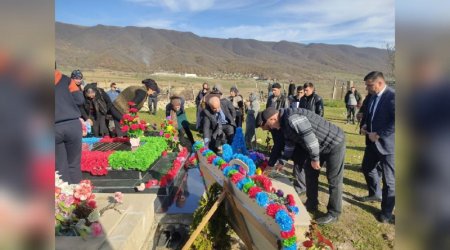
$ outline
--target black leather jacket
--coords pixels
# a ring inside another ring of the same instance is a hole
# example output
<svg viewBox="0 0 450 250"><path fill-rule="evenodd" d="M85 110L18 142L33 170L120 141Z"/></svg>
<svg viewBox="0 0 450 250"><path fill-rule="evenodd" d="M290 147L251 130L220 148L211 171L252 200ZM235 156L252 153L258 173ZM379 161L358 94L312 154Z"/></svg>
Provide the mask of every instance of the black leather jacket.
<svg viewBox="0 0 450 250"><path fill-rule="evenodd" d="M324 110L323 101L321 97L314 92L312 95L308 96L303 96L300 100L299 108L304 108L310 110L323 117L324 115Z"/></svg>

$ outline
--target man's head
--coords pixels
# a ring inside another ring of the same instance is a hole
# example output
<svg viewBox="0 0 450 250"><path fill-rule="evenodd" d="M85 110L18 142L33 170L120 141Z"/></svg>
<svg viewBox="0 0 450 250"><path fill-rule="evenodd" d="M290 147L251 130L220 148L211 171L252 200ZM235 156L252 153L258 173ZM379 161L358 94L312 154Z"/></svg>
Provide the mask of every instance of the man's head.
<svg viewBox="0 0 450 250"><path fill-rule="evenodd" d="M208 104L210 108L214 113L218 113L219 112L221 108L220 105L220 101L219 97L215 96L213 96L208 99Z"/></svg>
<svg viewBox="0 0 450 250"><path fill-rule="evenodd" d="M315 89L314 84L310 82L306 83L305 83L303 87L304 89L305 96L309 96L313 94Z"/></svg>
<svg viewBox="0 0 450 250"><path fill-rule="evenodd" d="M304 90L302 86L298 86L296 90L297 96L298 97L300 98L304 96Z"/></svg>
<svg viewBox="0 0 450 250"><path fill-rule="evenodd" d="M158 88L159 90L157 83L152 79L144 79L146 80L142 80L142 83L146 86L147 92L148 95L152 95L154 92L158 92Z"/></svg>
<svg viewBox="0 0 450 250"><path fill-rule="evenodd" d="M279 114L278 110L272 107L269 107L263 111L261 117L262 115L263 126L267 126L269 130L270 129L280 129Z"/></svg>
<svg viewBox="0 0 450 250"><path fill-rule="evenodd" d="M355 93L356 89L353 85L350 90L351 90L352 93Z"/></svg>
<svg viewBox="0 0 450 250"><path fill-rule="evenodd" d="M178 112L181 108L181 98L177 96L173 96L170 98L171 100L172 109L176 112Z"/></svg>
<svg viewBox="0 0 450 250"><path fill-rule="evenodd" d="M230 94L233 98L234 97L238 94L238 89L235 87L231 87L230 90Z"/></svg>
<svg viewBox="0 0 450 250"><path fill-rule="evenodd" d="M275 97L279 97L281 94L281 85L279 83L276 83L272 84L272 92Z"/></svg>
<svg viewBox="0 0 450 250"><path fill-rule="evenodd" d="M117 88L116 83L115 84L114 82L110 84L111 91L112 89L114 92Z"/></svg>
<svg viewBox="0 0 450 250"><path fill-rule="evenodd" d="M269 130L269 129L266 123L264 123L262 116L263 111L259 111L256 117L255 126L256 128L260 128L265 131Z"/></svg>
<svg viewBox="0 0 450 250"><path fill-rule="evenodd" d="M81 71L78 69L73 71L72 71L71 75L71 79L73 79L77 85L81 85L83 79L83 75Z"/></svg>
<svg viewBox="0 0 450 250"><path fill-rule="evenodd" d="M377 94L381 92L385 86L385 80L382 72L376 71L372 71L364 77L365 84L367 89L370 94Z"/></svg>

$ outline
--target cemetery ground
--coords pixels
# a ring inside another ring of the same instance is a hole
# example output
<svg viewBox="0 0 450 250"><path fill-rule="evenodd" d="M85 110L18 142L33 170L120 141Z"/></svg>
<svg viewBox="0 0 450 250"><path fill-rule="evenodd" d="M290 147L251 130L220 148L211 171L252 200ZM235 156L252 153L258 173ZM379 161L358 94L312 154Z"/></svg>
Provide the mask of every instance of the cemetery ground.
<svg viewBox="0 0 450 250"><path fill-rule="evenodd" d="M376 215L380 208L380 203L362 203L355 198L367 195L367 191L364 177L361 171L361 164L365 147L365 141L364 136L359 135L359 126L351 124L346 124L346 110L342 101L338 100L325 102L325 118L344 129L346 136L347 148L345 162L343 197L343 212L338 222L330 225L319 227L323 234L330 238L338 249L391 249L394 247L395 229L393 224L380 224L376 219ZM326 207L328 200L328 185L323 167L319 182L319 199L320 203L318 213L312 214L312 218L323 215L326 211ZM145 111L138 113L141 117L151 123L160 124L165 116L163 110L159 110L156 116L151 116ZM265 149L266 132L257 128L257 133L258 145L261 150ZM187 108L186 110L188 119L191 124L191 128L195 128L195 108ZM197 132L193 131L195 139L200 139ZM299 197L304 201L307 198L303 195Z"/></svg>

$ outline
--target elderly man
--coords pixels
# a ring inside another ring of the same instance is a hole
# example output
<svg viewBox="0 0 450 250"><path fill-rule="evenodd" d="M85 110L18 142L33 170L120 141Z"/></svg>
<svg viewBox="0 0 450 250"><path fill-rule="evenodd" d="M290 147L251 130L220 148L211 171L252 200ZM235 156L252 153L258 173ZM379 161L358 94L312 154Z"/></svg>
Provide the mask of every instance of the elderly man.
<svg viewBox="0 0 450 250"><path fill-rule="evenodd" d="M226 143L231 144L235 133L236 123L235 124L236 113L234 108L232 104L229 100L225 99L221 99L216 95L211 94L205 98L207 105L203 112L203 125L204 139L205 145L208 145L210 149L217 152L220 151L222 145Z"/></svg>
<svg viewBox="0 0 450 250"><path fill-rule="evenodd" d="M366 135L366 147L362 164L362 168L366 181L368 187L369 195L362 198L362 201L381 201L381 212L377 218L381 223L390 222L395 204L395 170L394 159L395 137L395 91L386 85L382 72L372 71L364 79L368 91L371 97L368 103L368 113L363 117L361 130L362 134ZM380 177L382 177L383 187L381 191L380 184Z"/></svg>
<svg viewBox="0 0 450 250"><path fill-rule="evenodd" d="M288 108L289 106L289 101L287 97L283 94L281 92L281 86L279 83L275 83L271 85L272 96L271 94L268 99L266 104L266 108L271 107L273 107L277 109L284 108Z"/></svg>
<svg viewBox="0 0 450 250"><path fill-rule="evenodd" d="M327 224L336 221L341 213L342 203L342 192L345 150L345 136L343 130L316 114L306 109L284 109L276 110L272 106L263 111L262 115L263 127L265 123L271 129L279 130L283 132L285 144L284 152L275 167L280 170L288 159L292 158L295 148L301 149L301 154L306 155L305 171L307 190L306 189L307 198L306 207L310 210L317 210L318 203L318 179L320 172L321 165L326 161L326 174L329 186L329 199L327 208L329 212L325 216L317 219L317 224Z"/></svg>

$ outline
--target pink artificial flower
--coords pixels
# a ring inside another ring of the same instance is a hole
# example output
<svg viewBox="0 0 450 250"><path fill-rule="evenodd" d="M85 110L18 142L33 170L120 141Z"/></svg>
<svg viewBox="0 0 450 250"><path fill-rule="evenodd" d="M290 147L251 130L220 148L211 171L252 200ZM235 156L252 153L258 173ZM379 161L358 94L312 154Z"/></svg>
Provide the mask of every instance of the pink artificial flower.
<svg viewBox="0 0 450 250"><path fill-rule="evenodd" d="M140 128L139 124L132 124L131 126L131 130L133 130L134 131L139 129Z"/></svg>
<svg viewBox="0 0 450 250"><path fill-rule="evenodd" d="M94 222L96 223L92 223L91 228L92 236L96 237L100 236L103 232L103 231L102 227L100 223Z"/></svg>
<svg viewBox="0 0 450 250"><path fill-rule="evenodd" d="M123 127L122 125L121 131L124 132L128 132L129 128L129 126L125 125Z"/></svg>
<svg viewBox="0 0 450 250"><path fill-rule="evenodd" d="M118 203L122 203L123 201L123 193L121 192L115 192L114 197L115 201Z"/></svg>
<svg viewBox="0 0 450 250"><path fill-rule="evenodd" d="M74 197L82 201L87 200L92 194L92 187L90 184L90 182L85 182L81 181L80 184L75 187L74 192Z"/></svg>
<svg viewBox="0 0 450 250"><path fill-rule="evenodd" d="M165 133L163 131L160 131L159 135L161 136Z"/></svg>

